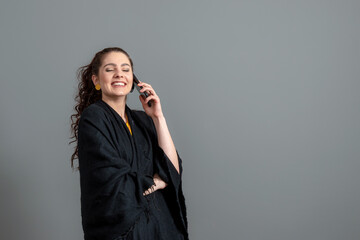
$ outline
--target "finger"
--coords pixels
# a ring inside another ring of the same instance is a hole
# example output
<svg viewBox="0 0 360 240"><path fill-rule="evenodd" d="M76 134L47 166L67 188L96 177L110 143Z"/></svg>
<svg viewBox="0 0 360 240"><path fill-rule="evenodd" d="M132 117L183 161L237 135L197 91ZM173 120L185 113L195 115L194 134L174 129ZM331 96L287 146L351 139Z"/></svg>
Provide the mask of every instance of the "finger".
<svg viewBox="0 0 360 240"><path fill-rule="evenodd" d="M156 191L157 190L157 186L154 182L154 185L153 185L143 193L143 195L147 195Z"/></svg>
<svg viewBox="0 0 360 240"><path fill-rule="evenodd" d="M146 97L144 101L145 101L145 104L149 103L148 102L153 100L155 103L159 102L159 98L158 97L153 95L148 95L150 96Z"/></svg>
<svg viewBox="0 0 360 240"><path fill-rule="evenodd" d="M160 100L158 96L156 95L148 95L148 97L145 96L141 94L142 95L139 95L140 102L143 104L147 104L150 100L154 100L155 102L159 102Z"/></svg>
<svg viewBox="0 0 360 240"><path fill-rule="evenodd" d="M151 87L151 85L147 83L143 82L141 82L137 85L139 86L143 86L141 87L147 86Z"/></svg>
<svg viewBox="0 0 360 240"><path fill-rule="evenodd" d="M142 91L144 92L139 92L142 94L146 96L147 97L153 95L157 95L150 91Z"/></svg>
<svg viewBox="0 0 360 240"><path fill-rule="evenodd" d="M153 87L149 84L143 83L139 83L138 86L139 86L143 89L144 88L149 89L153 89Z"/></svg>
<svg viewBox="0 0 360 240"><path fill-rule="evenodd" d="M145 107L146 107L148 102L153 99L150 94L149 98L148 96L147 98L143 95L139 95L139 97L141 104ZM156 101L155 99L154 101Z"/></svg>
<svg viewBox="0 0 360 240"><path fill-rule="evenodd" d="M150 194L151 193L151 189L150 188L146 190L143 194L144 196Z"/></svg>
<svg viewBox="0 0 360 240"><path fill-rule="evenodd" d="M142 89L146 88L147 89L153 89L151 85L145 84L139 84L140 88Z"/></svg>
<svg viewBox="0 0 360 240"><path fill-rule="evenodd" d="M145 92L145 91L153 95L156 95L156 93L154 89L150 87L144 87L139 91L141 92Z"/></svg>

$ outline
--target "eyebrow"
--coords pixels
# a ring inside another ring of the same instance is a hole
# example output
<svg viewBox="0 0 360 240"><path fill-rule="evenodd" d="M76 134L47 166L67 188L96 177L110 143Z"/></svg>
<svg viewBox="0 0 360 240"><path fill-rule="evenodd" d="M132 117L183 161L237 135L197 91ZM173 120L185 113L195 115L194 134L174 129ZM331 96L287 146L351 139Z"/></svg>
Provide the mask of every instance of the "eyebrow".
<svg viewBox="0 0 360 240"><path fill-rule="evenodd" d="M118 66L114 63L109 63L103 66L105 67L109 65L113 66L114 67ZM121 67L125 66L129 66L130 68L130 65L126 63L122 63L124 64L121 64Z"/></svg>

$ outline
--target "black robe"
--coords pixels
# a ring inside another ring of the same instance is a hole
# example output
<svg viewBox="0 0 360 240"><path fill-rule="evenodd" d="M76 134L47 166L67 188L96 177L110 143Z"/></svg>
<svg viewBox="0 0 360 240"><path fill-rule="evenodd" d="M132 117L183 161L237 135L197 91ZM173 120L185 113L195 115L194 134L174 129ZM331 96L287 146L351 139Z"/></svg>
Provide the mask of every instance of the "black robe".
<svg viewBox="0 0 360 240"><path fill-rule="evenodd" d="M158 144L156 130L152 120L145 112L131 110L126 105L126 112L132 132L132 136L125 123L116 111L103 101L101 100L86 108L81 115L78 131L78 149L81 193L81 205L82 223L85 240L146 239L158 240L188 239L186 210L182 187L182 161L179 156L180 175ZM166 188L154 192L146 196L142 193L154 184L153 179L155 172L168 184Z"/></svg>

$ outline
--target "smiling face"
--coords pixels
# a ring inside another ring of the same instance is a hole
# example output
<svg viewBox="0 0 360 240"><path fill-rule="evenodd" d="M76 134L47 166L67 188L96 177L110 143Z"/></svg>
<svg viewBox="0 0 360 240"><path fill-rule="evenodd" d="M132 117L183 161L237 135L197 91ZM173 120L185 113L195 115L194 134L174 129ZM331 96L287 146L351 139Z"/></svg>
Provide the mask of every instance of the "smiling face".
<svg viewBox="0 0 360 240"><path fill-rule="evenodd" d="M131 64L129 59L124 53L120 52L110 52L103 57L102 62L99 68L97 75L93 75L92 78L94 85L100 84L102 95L102 100L114 100L118 98L125 98L126 96L131 90L133 82L133 74Z"/></svg>

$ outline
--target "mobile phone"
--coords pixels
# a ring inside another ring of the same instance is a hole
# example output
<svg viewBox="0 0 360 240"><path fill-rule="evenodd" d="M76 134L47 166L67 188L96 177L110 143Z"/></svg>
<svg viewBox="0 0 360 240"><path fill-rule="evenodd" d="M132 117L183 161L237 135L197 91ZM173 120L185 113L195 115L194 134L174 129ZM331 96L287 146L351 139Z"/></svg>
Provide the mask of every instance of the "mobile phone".
<svg viewBox="0 0 360 240"><path fill-rule="evenodd" d="M134 73L133 75L133 81L136 88L140 95L144 95L147 98L149 96L148 92L144 91L146 92L141 92L139 91L143 88L142 86L138 86L138 82L139 84L140 82L135 75ZM151 107L151 101L149 101L148 104L149 107Z"/></svg>

